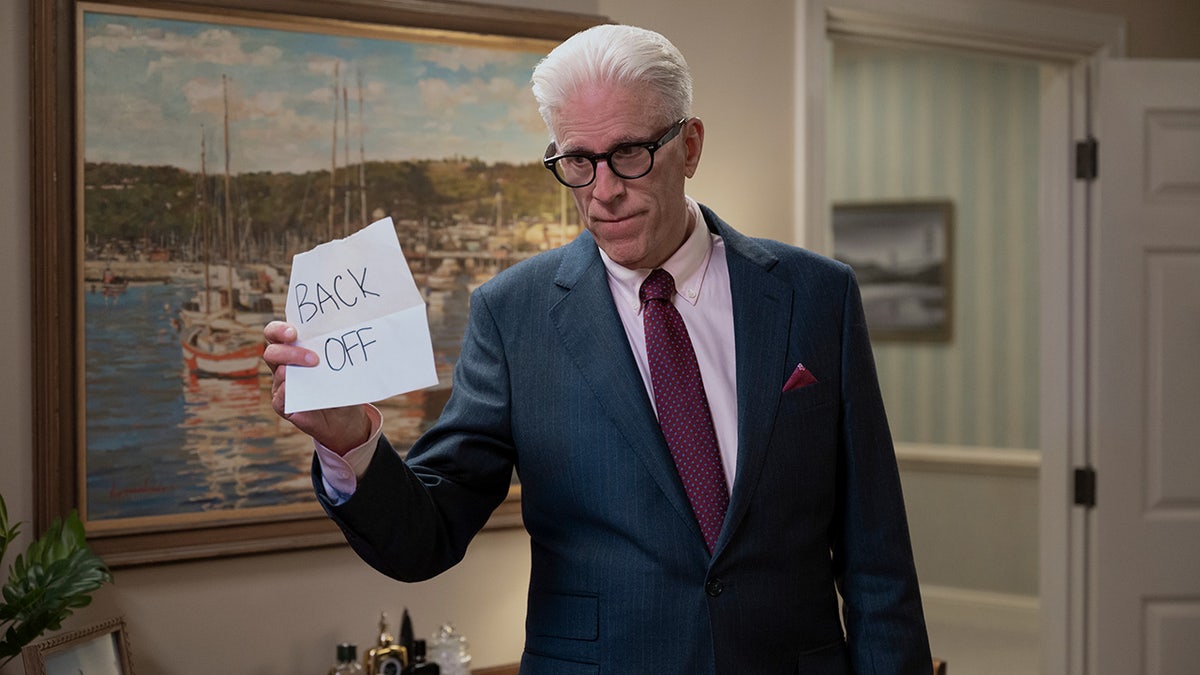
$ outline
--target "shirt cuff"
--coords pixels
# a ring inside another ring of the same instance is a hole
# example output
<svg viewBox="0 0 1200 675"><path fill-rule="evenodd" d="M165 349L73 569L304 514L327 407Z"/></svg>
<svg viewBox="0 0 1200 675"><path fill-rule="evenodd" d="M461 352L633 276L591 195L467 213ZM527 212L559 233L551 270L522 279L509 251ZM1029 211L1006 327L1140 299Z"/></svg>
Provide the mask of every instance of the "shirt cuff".
<svg viewBox="0 0 1200 675"><path fill-rule="evenodd" d="M382 415L376 407L367 404L367 412L371 426L371 434L367 442L351 450L344 455L339 455L314 440L315 453L322 470L322 483L327 496L337 505L344 503L356 492L358 479L364 475L374 455L375 449L382 434Z"/></svg>

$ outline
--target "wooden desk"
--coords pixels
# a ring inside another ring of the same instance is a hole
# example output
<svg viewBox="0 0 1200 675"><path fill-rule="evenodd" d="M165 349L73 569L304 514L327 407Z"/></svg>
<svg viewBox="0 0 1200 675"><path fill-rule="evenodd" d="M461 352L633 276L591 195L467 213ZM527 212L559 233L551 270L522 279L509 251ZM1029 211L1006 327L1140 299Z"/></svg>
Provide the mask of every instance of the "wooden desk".
<svg viewBox="0 0 1200 675"><path fill-rule="evenodd" d="M519 664L511 664L509 665L497 666L472 670L472 675L518 675L519 669Z"/></svg>
<svg viewBox="0 0 1200 675"><path fill-rule="evenodd" d="M509 665L497 666L472 670L472 675L518 675L519 669L519 664L511 664ZM933 662L933 671L934 675L947 675L947 667L945 662L934 657Z"/></svg>

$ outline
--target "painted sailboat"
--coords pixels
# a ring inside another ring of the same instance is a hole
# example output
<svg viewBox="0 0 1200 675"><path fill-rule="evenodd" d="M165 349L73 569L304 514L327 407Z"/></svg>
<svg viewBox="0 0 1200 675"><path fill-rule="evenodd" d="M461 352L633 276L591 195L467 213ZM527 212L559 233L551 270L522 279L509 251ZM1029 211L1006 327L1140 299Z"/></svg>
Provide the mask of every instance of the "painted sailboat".
<svg viewBox="0 0 1200 675"><path fill-rule="evenodd" d="M230 185L229 135L227 79L222 77L225 93L224 146L225 150L224 197L224 221L226 257L224 288L214 293L210 249L210 231L206 205L207 179L205 145L202 137L201 162L202 184L199 206L204 211L204 288L199 298L180 311L180 340L183 358L188 370L198 376L229 378L248 378L257 376L265 344L261 331L261 317L239 317L237 298ZM245 318L259 323L243 323Z"/></svg>
<svg viewBox="0 0 1200 675"><path fill-rule="evenodd" d="M246 338L244 333L227 330L205 324L198 324L184 329L181 340L184 361L190 371L200 376L228 378L249 378L257 376L261 357L265 348L265 342Z"/></svg>

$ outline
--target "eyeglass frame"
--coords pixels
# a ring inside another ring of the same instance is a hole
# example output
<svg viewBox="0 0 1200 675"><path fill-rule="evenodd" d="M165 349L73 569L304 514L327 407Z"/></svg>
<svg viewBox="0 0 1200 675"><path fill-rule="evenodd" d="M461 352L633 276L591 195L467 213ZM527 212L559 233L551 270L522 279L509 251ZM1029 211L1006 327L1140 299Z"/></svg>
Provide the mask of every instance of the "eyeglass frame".
<svg viewBox="0 0 1200 675"><path fill-rule="evenodd" d="M586 187L595 182L598 170L598 164L602 159L615 175L626 180L633 180L646 176L654 168L654 157L656 152L676 137L691 118L684 116L656 140L618 144L605 153L594 153L570 152L542 158L543 164L562 185L572 189ZM646 170L636 175L625 175L612 165L611 159L613 155L623 150L637 147L644 148L649 152L650 160ZM587 159L592 167L591 177L587 182L577 185L573 185L567 182L556 169L557 162L566 158L576 158ZM556 149L554 142L547 147L547 155Z"/></svg>

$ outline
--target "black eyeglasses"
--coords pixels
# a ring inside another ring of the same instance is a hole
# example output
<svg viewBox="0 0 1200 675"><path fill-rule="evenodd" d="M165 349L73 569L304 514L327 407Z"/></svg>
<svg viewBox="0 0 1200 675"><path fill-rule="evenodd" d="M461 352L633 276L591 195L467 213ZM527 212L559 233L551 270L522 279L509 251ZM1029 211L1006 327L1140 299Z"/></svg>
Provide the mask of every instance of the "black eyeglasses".
<svg viewBox="0 0 1200 675"><path fill-rule="evenodd" d="M644 176L652 170L655 152L678 135L684 124L689 120L685 117L674 124L660 137L654 141L621 144L604 153L566 153L554 156L548 155L556 149L553 143L547 148L547 155L543 160L545 167L552 172L560 183L571 188L580 188L589 185L595 180L597 163L602 160L606 162L613 173L624 179L636 179Z"/></svg>

